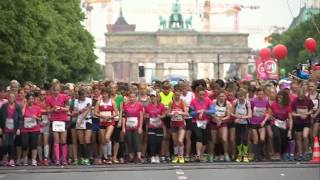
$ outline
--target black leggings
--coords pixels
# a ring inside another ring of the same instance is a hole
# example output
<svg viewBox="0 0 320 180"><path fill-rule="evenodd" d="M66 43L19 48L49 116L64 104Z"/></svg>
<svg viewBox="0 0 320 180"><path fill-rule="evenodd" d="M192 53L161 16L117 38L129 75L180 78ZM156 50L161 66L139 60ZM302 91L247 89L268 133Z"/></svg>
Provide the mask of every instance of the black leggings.
<svg viewBox="0 0 320 180"><path fill-rule="evenodd" d="M155 129L148 129L147 135L148 133L148 148L151 156L160 155L161 151L161 146L163 138L163 130L162 128L159 128Z"/></svg>
<svg viewBox="0 0 320 180"><path fill-rule="evenodd" d="M24 151L28 149L33 150L37 149L38 142L38 138L39 134L38 132L30 132L26 133L22 133L22 150L24 150Z"/></svg>
<svg viewBox="0 0 320 180"><path fill-rule="evenodd" d="M128 148L128 152L130 153L134 153L141 152L141 144L139 135L138 131L126 131L126 141Z"/></svg>
<svg viewBox="0 0 320 180"><path fill-rule="evenodd" d="M194 123L192 133L194 133L196 142L202 142L203 145L207 145L209 140L210 132L210 130L208 128L204 129L197 127L196 123L195 125Z"/></svg>
<svg viewBox="0 0 320 180"><path fill-rule="evenodd" d="M8 154L9 156L9 160L14 159L15 155L15 150L14 143L15 135L12 133L6 133L2 135L4 136L3 137L4 155Z"/></svg>
<svg viewBox="0 0 320 180"><path fill-rule="evenodd" d="M286 153L287 148L288 144L288 136L287 138L288 131L285 129L278 128L277 126L273 125L272 127L273 135L274 147L276 152L282 154Z"/></svg>
<svg viewBox="0 0 320 180"><path fill-rule="evenodd" d="M248 144L248 135L249 129L248 124L235 124L236 132L236 144L239 145L243 144L243 145L247 146Z"/></svg>

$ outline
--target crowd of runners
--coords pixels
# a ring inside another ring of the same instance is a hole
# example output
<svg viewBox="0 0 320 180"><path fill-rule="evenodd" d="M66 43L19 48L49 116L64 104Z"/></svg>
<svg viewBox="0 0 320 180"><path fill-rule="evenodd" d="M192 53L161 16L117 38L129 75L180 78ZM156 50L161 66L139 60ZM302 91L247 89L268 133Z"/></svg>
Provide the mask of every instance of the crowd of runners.
<svg viewBox="0 0 320 180"><path fill-rule="evenodd" d="M100 81L89 83L61 83L56 79L40 88L31 82L20 84L17 80L12 80L9 85L0 86L0 154L3 166L78 165L95 165L127 163L173 163L233 161L238 162L265 161L306 161L310 159L313 137L319 136L320 112L320 95L317 90L318 84L312 81L230 81L201 79L190 82L182 80L175 83L168 81L155 81L151 84L143 83L126 83L107 81Z"/></svg>

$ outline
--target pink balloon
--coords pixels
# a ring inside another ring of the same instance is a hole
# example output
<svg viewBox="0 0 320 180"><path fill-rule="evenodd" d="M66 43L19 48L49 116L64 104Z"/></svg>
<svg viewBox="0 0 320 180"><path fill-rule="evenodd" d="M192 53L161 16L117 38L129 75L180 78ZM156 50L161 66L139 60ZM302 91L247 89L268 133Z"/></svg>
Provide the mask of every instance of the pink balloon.
<svg viewBox="0 0 320 180"><path fill-rule="evenodd" d="M273 50L273 54L276 59L284 59L287 55L288 51L286 46L282 44L277 44L279 45L274 46L272 52Z"/></svg>
<svg viewBox="0 0 320 180"><path fill-rule="evenodd" d="M317 48L317 43L315 39L311 38L307 38L305 41L305 48L311 53L313 53Z"/></svg>

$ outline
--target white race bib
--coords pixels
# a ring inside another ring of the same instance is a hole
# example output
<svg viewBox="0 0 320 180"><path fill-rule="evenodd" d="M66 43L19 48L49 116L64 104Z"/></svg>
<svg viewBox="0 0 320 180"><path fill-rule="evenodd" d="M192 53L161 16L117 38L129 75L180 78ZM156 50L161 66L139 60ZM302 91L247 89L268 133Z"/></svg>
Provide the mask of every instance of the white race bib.
<svg viewBox="0 0 320 180"><path fill-rule="evenodd" d="M25 117L24 120L24 128L34 128L37 124L37 122L35 118L27 117Z"/></svg>
<svg viewBox="0 0 320 180"><path fill-rule="evenodd" d="M81 130L86 129L86 121L84 120L78 120L76 123L76 129L83 129Z"/></svg>
<svg viewBox="0 0 320 180"><path fill-rule="evenodd" d="M197 127L202 129L206 129L207 125L207 121L203 121L197 120L196 123L197 123Z"/></svg>
<svg viewBox="0 0 320 180"><path fill-rule="evenodd" d="M218 117L222 117L226 116L226 112L227 108L225 107L216 106L216 116Z"/></svg>
<svg viewBox="0 0 320 180"><path fill-rule="evenodd" d="M66 126L65 122L61 121L53 121L52 126L52 130L55 132L65 132L66 128Z"/></svg>
<svg viewBox="0 0 320 180"><path fill-rule="evenodd" d="M161 125L161 119L159 118L150 118L150 125L154 126L155 127L160 127Z"/></svg>
<svg viewBox="0 0 320 180"><path fill-rule="evenodd" d="M182 115L180 114L176 114L178 115L173 115L172 117L172 121L183 121L184 120ZM177 112L180 113L182 112L180 111L174 111L173 113Z"/></svg>
<svg viewBox="0 0 320 180"><path fill-rule="evenodd" d="M277 119L275 121L275 126L276 126L282 129L286 129L287 128L286 125L286 121L282 121Z"/></svg>
<svg viewBox="0 0 320 180"><path fill-rule="evenodd" d="M138 118L136 117L128 117L126 122L126 126L130 128L136 128L138 124Z"/></svg>
<svg viewBox="0 0 320 180"><path fill-rule="evenodd" d="M313 99L315 100L312 100L314 105L313 110L318 110L319 104L319 100L317 99Z"/></svg>
<svg viewBox="0 0 320 180"><path fill-rule="evenodd" d="M6 121L6 128L10 130L13 130L14 128L14 120L11 118L7 118Z"/></svg>
<svg viewBox="0 0 320 180"><path fill-rule="evenodd" d="M109 117L109 118L101 118L100 120L104 122L108 121L107 122L113 121L112 120L110 117L111 117L111 111L101 111L100 114L101 115L105 117Z"/></svg>
<svg viewBox="0 0 320 180"><path fill-rule="evenodd" d="M297 108L297 113L300 114L307 114L308 113L308 109Z"/></svg>
<svg viewBox="0 0 320 180"><path fill-rule="evenodd" d="M253 116L258 117L263 117L265 114L266 110L267 109L263 107L263 108L258 107L254 107L253 112Z"/></svg>

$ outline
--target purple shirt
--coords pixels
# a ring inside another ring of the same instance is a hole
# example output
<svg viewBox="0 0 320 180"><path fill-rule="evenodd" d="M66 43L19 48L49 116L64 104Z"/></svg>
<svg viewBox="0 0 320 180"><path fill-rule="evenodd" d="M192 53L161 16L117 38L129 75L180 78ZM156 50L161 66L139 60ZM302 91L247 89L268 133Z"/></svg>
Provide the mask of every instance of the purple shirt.
<svg viewBox="0 0 320 180"><path fill-rule="evenodd" d="M265 117L265 115L267 111L270 106L268 99L268 98L263 99L265 100L260 100L256 97L254 98L253 98L251 102L252 112L252 118L250 120L250 124L261 124Z"/></svg>

